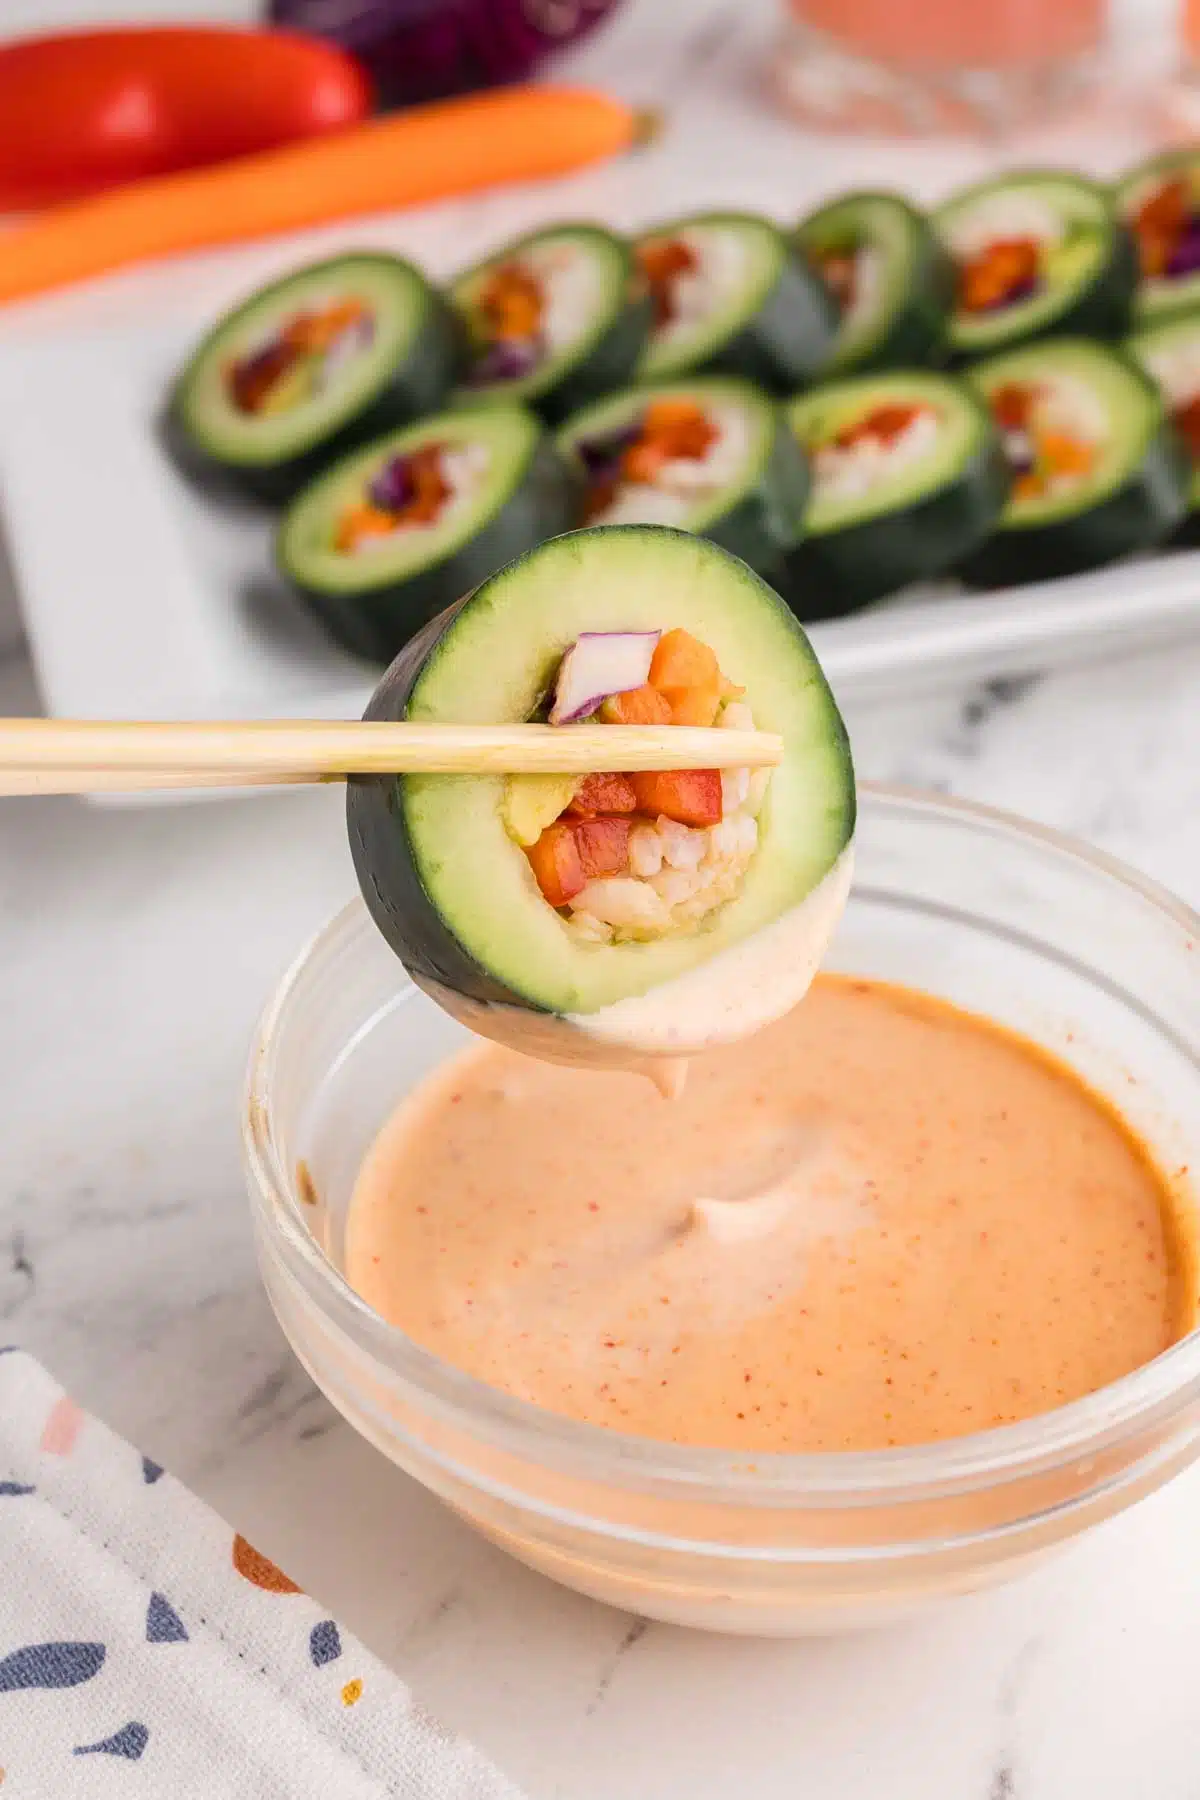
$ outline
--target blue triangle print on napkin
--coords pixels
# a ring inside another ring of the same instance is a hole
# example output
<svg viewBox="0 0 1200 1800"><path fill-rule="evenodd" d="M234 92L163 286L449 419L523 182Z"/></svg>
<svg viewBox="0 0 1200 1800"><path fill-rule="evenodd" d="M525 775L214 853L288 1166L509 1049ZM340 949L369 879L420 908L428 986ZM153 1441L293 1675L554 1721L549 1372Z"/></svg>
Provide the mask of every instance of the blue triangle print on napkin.
<svg viewBox="0 0 1200 1800"><path fill-rule="evenodd" d="M164 1596L156 1591L151 1594L146 1617L146 1638L150 1643L188 1642L188 1633L177 1613Z"/></svg>

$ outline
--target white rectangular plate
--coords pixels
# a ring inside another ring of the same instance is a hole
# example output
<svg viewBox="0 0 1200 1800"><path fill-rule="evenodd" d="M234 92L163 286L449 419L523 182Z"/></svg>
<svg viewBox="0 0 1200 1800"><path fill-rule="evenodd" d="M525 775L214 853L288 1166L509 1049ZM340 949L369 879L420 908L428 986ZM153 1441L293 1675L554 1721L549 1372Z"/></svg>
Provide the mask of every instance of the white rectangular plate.
<svg viewBox="0 0 1200 1800"><path fill-rule="evenodd" d="M176 473L156 440L156 420L169 379L195 336L191 324L179 319L157 327L66 335L0 346L0 491L29 637L47 710L56 715L125 717L355 716L366 703L376 672L333 648L281 585L272 568L270 518L196 494ZM1149 647L1200 630L1200 552L1183 552L1130 562L1090 576L982 595L919 589L855 617L814 626L812 636L838 696L850 701Z"/></svg>

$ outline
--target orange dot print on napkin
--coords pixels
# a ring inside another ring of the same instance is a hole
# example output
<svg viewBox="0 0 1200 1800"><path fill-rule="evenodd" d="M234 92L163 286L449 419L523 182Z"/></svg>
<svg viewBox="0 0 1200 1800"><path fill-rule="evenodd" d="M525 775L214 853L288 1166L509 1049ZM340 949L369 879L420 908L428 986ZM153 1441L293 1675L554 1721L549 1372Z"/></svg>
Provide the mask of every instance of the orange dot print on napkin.
<svg viewBox="0 0 1200 1800"><path fill-rule="evenodd" d="M354 1705L361 1697L363 1690L363 1683L361 1679L355 1678L345 1684L341 1691L342 1704L348 1707Z"/></svg>
<svg viewBox="0 0 1200 1800"><path fill-rule="evenodd" d="M234 1537L232 1548L232 1559L235 1570L245 1579L265 1591L282 1594L301 1593L301 1589L268 1558L252 1546L240 1533Z"/></svg>
<svg viewBox="0 0 1200 1800"><path fill-rule="evenodd" d="M44 1453L65 1457L71 1454L84 1418L83 1412L71 1398L64 1394L56 1401L47 1418L40 1442L40 1448Z"/></svg>

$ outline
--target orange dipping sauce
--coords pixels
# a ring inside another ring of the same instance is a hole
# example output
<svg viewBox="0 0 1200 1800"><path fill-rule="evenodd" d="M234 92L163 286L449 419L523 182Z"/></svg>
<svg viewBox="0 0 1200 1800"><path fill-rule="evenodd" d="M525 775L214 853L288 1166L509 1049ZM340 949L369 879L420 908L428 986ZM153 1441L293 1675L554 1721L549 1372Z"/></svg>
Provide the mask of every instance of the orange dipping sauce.
<svg viewBox="0 0 1200 1800"><path fill-rule="evenodd" d="M488 1044L469 1049L408 1099L381 1133L361 1172L348 1223L346 1274L367 1302L421 1345L497 1387L577 1419L674 1443L772 1451L853 1450L929 1442L1024 1419L1096 1390L1152 1359L1195 1324L1196 1262L1192 1208L1110 1106L1053 1057L993 1023L902 987L821 975L798 1010L748 1041L694 1060L683 1098L667 1104L639 1077L547 1066Z"/></svg>

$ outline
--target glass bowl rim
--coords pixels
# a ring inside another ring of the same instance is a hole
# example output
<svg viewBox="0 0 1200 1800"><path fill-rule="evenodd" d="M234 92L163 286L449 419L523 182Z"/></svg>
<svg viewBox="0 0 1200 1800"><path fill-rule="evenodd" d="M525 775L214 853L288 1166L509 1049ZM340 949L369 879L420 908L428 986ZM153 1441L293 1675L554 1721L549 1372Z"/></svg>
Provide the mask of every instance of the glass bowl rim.
<svg viewBox="0 0 1200 1800"><path fill-rule="evenodd" d="M879 1504L973 1491L1095 1453L1200 1395L1200 1326L1155 1358L1093 1393L1023 1421L925 1444L854 1451L784 1452L680 1446L571 1419L499 1390L418 1345L367 1306L324 1252L305 1224L294 1180L280 1161L270 1128L272 1055L287 1025L292 998L318 957L368 922L364 902L357 895L312 935L295 955L266 1003L253 1034L244 1087L241 1123L243 1158L260 1227L323 1316L391 1375L419 1390L421 1401L472 1438L544 1466L553 1466L615 1486L665 1486L748 1506ZM859 781L860 800L986 831L1053 854L1124 888L1200 942L1200 915L1168 889L1102 850L1007 810L902 785ZM401 968L395 1006L417 992Z"/></svg>

